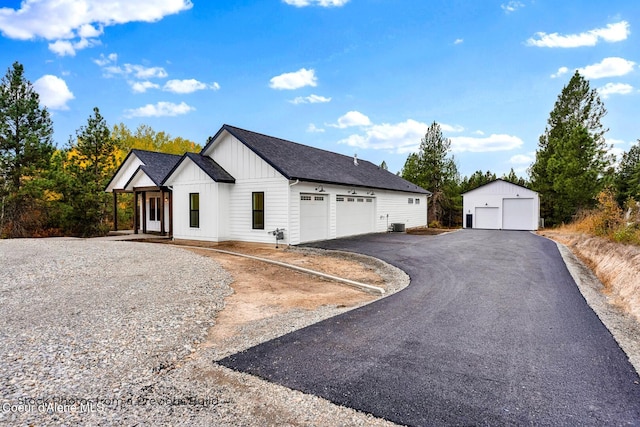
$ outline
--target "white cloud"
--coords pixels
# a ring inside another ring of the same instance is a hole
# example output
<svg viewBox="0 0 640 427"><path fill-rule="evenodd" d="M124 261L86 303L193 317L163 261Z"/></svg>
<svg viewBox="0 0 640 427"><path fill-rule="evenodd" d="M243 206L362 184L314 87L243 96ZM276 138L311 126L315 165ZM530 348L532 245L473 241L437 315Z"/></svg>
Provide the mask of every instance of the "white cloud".
<svg viewBox="0 0 640 427"><path fill-rule="evenodd" d="M535 33L535 36L527 40L527 45L539 47L558 48L571 48L587 46L594 46L601 40L611 43L626 40L630 33L630 27L628 21L623 21L608 25L604 28L600 28L577 34L562 35L558 33L549 34L542 32Z"/></svg>
<svg viewBox="0 0 640 427"><path fill-rule="evenodd" d="M147 91L149 89L155 89L159 88L159 85L151 82L149 81L144 81L140 82L130 82L133 92L138 93L143 93Z"/></svg>
<svg viewBox="0 0 640 427"><path fill-rule="evenodd" d="M568 68L563 66L558 69L557 73L551 75L551 78L557 78L569 72L569 70Z"/></svg>
<svg viewBox="0 0 640 427"><path fill-rule="evenodd" d="M311 123L307 128L307 130L306 131L310 133L321 133L325 132L325 129L316 127L315 124Z"/></svg>
<svg viewBox="0 0 640 427"><path fill-rule="evenodd" d="M44 75L33 83L34 88L39 95L41 104L52 110L68 110L67 102L75 98L74 96L67 86L66 82L61 78L51 75Z"/></svg>
<svg viewBox="0 0 640 427"><path fill-rule="evenodd" d="M270 79L270 87L274 89L285 90L289 90L298 89L306 86L310 86L314 87L317 86L317 78L315 75L315 70L312 69L308 70L303 68L295 72L285 73Z"/></svg>
<svg viewBox="0 0 640 427"><path fill-rule="evenodd" d="M519 148L523 145L523 141L519 137L503 134L492 134L487 137L469 137L465 136L451 137L451 146L453 152L484 152L507 151Z"/></svg>
<svg viewBox="0 0 640 427"><path fill-rule="evenodd" d="M428 124L409 119L404 122L393 124L386 124L374 125L366 129L364 135L355 134L337 142L338 143L364 149L383 149L400 154L407 153L416 152L419 147L421 139L425 134L429 126Z"/></svg>
<svg viewBox="0 0 640 427"><path fill-rule="evenodd" d="M350 1L348 0L283 0L284 3L297 7L315 6L328 7L339 7L344 5Z"/></svg>
<svg viewBox="0 0 640 427"><path fill-rule="evenodd" d="M219 84L215 82L211 84L207 84L194 79L177 80L173 79L166 82L163 88L164 91L167 91L180 94L186 94L196 92L196 91L209 89L213 90L217 90L220 88Z"/></svg>
<svg viewBox="0 0 640 427"><path fill-rule="evenodd" d="M535 159L535 152L531 152L533 153L521 154L515 155L510 158L509 161L510 164L519 165L527 165L532 163Z"/></svg>
<svg viewBox="0 0 640 427"><path fill-rule="evenodd" d="M617 94L624 95L632 93L634 89L632 85L621 83L607 83L606 85L598 89L599 94L605 99L609 97L609 96L613 94Z"/></svg>
<svg viewBox="0 0 640 427"><path fill-rule="evenodd" d="M289 102L293 104L303 104L312 103L310 104L317 103L326 103L330 102L332 98L328 97L319 96L319 95L312 94L312 95L305 97L297 97Z"/></svg>
<svg viewBox="0 0 640 427"><path fill-rule="evenodd" d="M463 126L457 125L450 125L442 123L439 123L440 128L442 132L457 133L462 132L465 130Z"/></svg>
<svg viewBox="0 0 640 427"><path fill-rule="evenodd" d="M461 44L465 41L463 40L465 39L459 38L455 40L454 43L456 45Z"/></svg>
<svg viewBox="0 0 640 427"><path fill-rule="evenodd" d="M155 104L148 104L145 106L135 109L131 109L124 111L127 118L135 117L162 117L183 115L195 110L195 108L183 102L179 104L161 101Z"/></svg>
<svg viewBox="0 0 640 427"><path fill-rule="evenodd" d="M105 57L104 54L101 54L99 59L96 59L92 61L101 67L104 67L112 63L118 62L117 61L118 56L116 53L112 53Z"/></svg>
<svg viewBox="0 0 640 427"><path fill-rule="evenodd" d="M338 119L337 124L329 124L328 126L334 127L342 129L349 127L362 126L367 126L371 125L370 119L365 115L357 111L349 111Z"/></svg>
<svg viewBox="0 0 640 427"><path fill-rule="evenodd" d="M43 39L53 41L49 46L50 50L60 56L74 56L76 51L100 44L98 37L103 34L104 27L132 22L155 22L166 16L190 9L193 5L190 0L142 0L130 1L108 0L22 0L19 10L7 7L0 8L0 33L9 38L23 40Z"/></svg>
<svg viewBox="0 0 640 427"><path fill-rule="evenodd" d="M625 75L634 70L635 62L618 57L610 57L602 60L600 63L587 66L583 68L579 68L578 70L586 79L595 79L607 77L616 77Z"/></svg>
<svg viewBox="0 0 640 427"><path fill-rule="evenodd" d="M518 1L514 1L512 0L505 4L502 4L501 7L503 11L508 14L516 11L521 8L525 7L525 6L522 2Z"/></svg>
<svg viewBox="0 0 640 427"><path fill-rule="evenodd" d="M163 67L147 67L140 65L131 64L127 63L122 66L115 65L113 62L106 62L110 65L102 66L105 77L110 77L118 75L140 79L159 78L165 78L169 75ZM105 63L104 59L93 61L97 63Z"/></svg>

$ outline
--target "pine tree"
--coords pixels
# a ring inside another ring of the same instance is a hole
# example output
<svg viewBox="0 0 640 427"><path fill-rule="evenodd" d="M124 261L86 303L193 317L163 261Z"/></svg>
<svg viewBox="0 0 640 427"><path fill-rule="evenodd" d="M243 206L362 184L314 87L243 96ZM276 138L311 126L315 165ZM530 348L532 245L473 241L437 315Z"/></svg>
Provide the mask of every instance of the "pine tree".
<svg viewBox="0 0 640 427"><path fill-rule="evenodd" d="M33 235L46 223L44 209L40 202L43 190L40 184L40 179L47 168L54 149L52 141L53 127L48 111L39 105L39 96L31 84L24 76L24 67L16 61L0 82L0 236L16 237Z"/></svg>
<svg viewBox="0 0 640 427"><path fill-rule="evenodd" d="M630 197L640 202L640 140L638 143L630 148L629 151L625 152L620 162L615 178L615 184L618 194L618 202L622 207Z"/></svg>
<svg viewBox="0 0 640 427"><path fill-rule="evenodd" d="M69 178L65 192L65 198L72 208L65 225L68 232L86 237L106 234L109 229L109 221L111 213L110 202L112 197L103 191L117 168L117 154L119 147L118 141L113 138L105 120L96 106L93 115L88 118L87 124L76 131L76 139L70 141L66 154L67 159L64 169L66 174Z"/></svg>
<svg viewBox="0 0 640 427"><path fill-rule="evenodd" d="M456 215L449 214L449 210L456 209L457 203L453 200L457 191L457 183L458 171L453 157L448 157L451 150L451 141L443 136L440 126L437 122L433 122L429 127L420 145L418 153L413 153L408 156L402 171L402 177L432 192L431 203L429 210L429 222L436 221L440 223L447 222Z"/></svg>
<svg viewBox="0 0 640 427"><path fill-rule="evenodd" d="M611 163L611 158L607 154L607 148L604 136L607 130L602 126L601 119L606 115L606 110L596 90L590 88L589 82L576 72L561 92L550 115L545 133L541 135L535 161L530 170L532 188L541 194L541 214L550 225L569 221L579 209L594 206L595 197L603 187L604 180Z"/></svg>

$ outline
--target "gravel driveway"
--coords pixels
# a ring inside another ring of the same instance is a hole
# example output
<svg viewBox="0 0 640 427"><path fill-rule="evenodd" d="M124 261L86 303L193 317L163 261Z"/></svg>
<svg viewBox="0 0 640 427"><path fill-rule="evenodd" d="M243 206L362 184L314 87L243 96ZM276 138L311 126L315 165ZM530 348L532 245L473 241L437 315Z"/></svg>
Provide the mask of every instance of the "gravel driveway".
<svg viewBox="0 0 640 427"><path fill-rule="evenodd" d="M225 297L231 293L231 277L211 258L166 245L74 239L41 239L37 240L0 240L0 406L0 425L183 425L187 426L282 425L362 425L387 426L391 423L249 376L212 363L220 355L263 342L264 337L255 332L238 338L236 348L205 348L197 344L204 342ZM277 336L345 310L327 307L315 312L293 312L262 325L270 336Z"/></svg>
<svg viewBox="0 0 640 427"><path fill-rule="evenodd" d="M413 425L636 425L640 422L640 378L614 339L585 301L568 271L554 242L527 232L466 230L429 238L420 236L379 234L319 243L322 247L355 251L375 256L401 268L411 276L411 285L404 291L229 357L218 363L399 423Z"/></svg>

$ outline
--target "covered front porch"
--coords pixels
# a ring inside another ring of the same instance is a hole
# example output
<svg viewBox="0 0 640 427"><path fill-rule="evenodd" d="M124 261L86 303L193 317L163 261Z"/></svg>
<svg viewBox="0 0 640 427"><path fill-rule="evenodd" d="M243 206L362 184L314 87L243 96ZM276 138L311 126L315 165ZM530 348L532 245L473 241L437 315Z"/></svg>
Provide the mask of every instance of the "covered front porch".
<svg viewBox="0 0 640 427"><path fill-rule="evenodd" d="M113 208L114 224L113 231L118 231L118 219L119 200L118 195L126 193L133 194L133 234L146 233L173 236L172 205L172 193L170 189L166 187L149 186L147 187L139 187L119 189L113 189Z"/></svg>

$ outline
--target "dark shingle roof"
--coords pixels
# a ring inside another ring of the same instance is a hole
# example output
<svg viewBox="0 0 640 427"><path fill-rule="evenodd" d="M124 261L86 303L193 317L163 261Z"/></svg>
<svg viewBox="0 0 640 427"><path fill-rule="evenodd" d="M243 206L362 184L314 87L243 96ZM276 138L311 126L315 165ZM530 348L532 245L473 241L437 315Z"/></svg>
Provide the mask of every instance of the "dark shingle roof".
<svg viewBox="0 0 640 427"><path fill-rule="evenodd" d="M289 180L299 180L323 183L330 183L424 194L430 194L430 192L395 175L367 161L358 159L358 165L354 165L354 158L336 153L253 132L224 124L220 130L200 152L205 153L209 147L224 130L234 136Z"/></svg>
<svg viewBox="0 0 640 427"><path fill-rule="evenodd" d="M182 156L157 152L143 150L133 149L132 152L145 164L139 168L144 171L157 186L161 186L168 173L173 170L176 164L181 160Z"/></svg>
<svg viewBox="0 0 640 427"><path fill-rule="evenodd" d="M189 152L184 155L166 175L162 183L164 183L187 157L191 160L199 167L211 178L216 182L235 183L235 178L231 175L211 158L203 155Z"/></svg>

